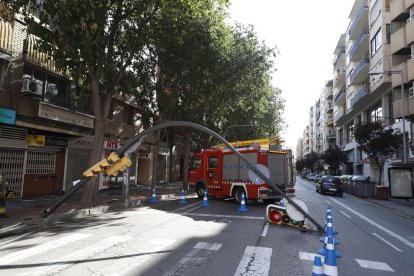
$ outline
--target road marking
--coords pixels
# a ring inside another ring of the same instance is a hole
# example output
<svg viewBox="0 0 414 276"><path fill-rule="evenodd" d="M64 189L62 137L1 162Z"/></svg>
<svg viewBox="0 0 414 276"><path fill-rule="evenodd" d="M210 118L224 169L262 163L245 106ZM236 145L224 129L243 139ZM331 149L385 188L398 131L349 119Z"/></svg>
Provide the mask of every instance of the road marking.
<svg viewBox="0 0 414 276"><path fill-rule="evenodd" d="M61 271L74 264L80 262L109 248L116 245L127 241L132 238L128 236L114 236L109 238L108 238L101 241L96 244L92 245L80 250L74 252L69 255L62 257L64 258L53 259L51 262L52 265L46 266L46 267L28 272L27 275L44 275L50 272L54 272Z"/></svg>
<svg viewBox="0 0 414 276"><path fill-rule="evenodd" d="M234 275L235 276L241 276L239 275L247 276L249 275L254 276L256 275L267 276L269 272L272 252L272 248L258 247L251 246L247 246L243 256Z"/></svg>
<svg viewBox="0 0 414 276"><path fill-rule="evenodd" d="M269 222L266 222L262 233L261 236L264 237L267 235L269 224Z"/></svg>
<svg viewBox="0 0 414 276"><path fill-rule="evenodd" d="M243 219L260 220L264 220L265 218L265 217L247 216L228 215L224 215L210 214L206 213L208 214L190 213L187 212L183 213L179 213L183 215L193 216L208 217L225 218L236 218Z"/></svg>
<svg viewBox="0 0 414 276"><path fill-rule="evenodd" d="M4 256L0 257L0 265L7 265L38 254L48 251L48 250L63 246L71 242L86 238L92 235L88 234L83 234L77 233L65 237L42 244L23 250Z"/></svg>
<svg viewBox="0 0 414 276"><path fill-rule="evenodd" d="M380 239L387 244L396 250L400 252L401 252L403 251L391 243L380 236L378 234L374 233L373 234L373 235Z"/></svg>
<svg viewBox="0 0 414 276"><path fill-rule="evenodd" d="M392 231L380 225L374 221L356 211L342 203L334 199L330 199L332 200L346 209L353 213L357 216L364 220L370 224L376 227L393 237L397 239L406 245L412 248L414 248L414 243L413 243L399 235L396 234Z"/></svg>
<svg viewBox="0 0 414 276"><path fill-rule="evenodd" d="M172 211L171 212L171 213L175 213L180 211L183 210L184 210L190 207L197 205L199 205L199 202L195 202L197 203L190 204L186 206L176 209ZM187 212L189 212L188 210Z"/></svg>
<svg viewBox="0 0 414 276"><path fill-rule="evenodd" d="M344 212L342 211L340 211L342 214L350 219L351 219L351 216L350 216Z"/></svg>
<svg viewBox="0 0 414 276"><path fill-rule="evenodd" d="M361 267L366 268L380 270L386 271L395 272L389 265L383 262L377 262L366 260L356 259L356 260Z"/></svg>
<svg viewBox="0 0 414 276"><path fill-rule="evenodd" d="M299 258L303 260L314 261L315 256L320 256L323 263L324 259L324 256L318 254L305 252L299 252Z"/></svg>
<svg viewBox="0 0 414 276"><path fill-rule="evenodd" d="M206 254L211 256L212 252L217 251L221 248L222 244L218 243L199 242L194 246L192 250L187 253L184 257L179 260L177 264L170 269L170 270L163 274L164 276L168 276L175 275L180 270L184 268L189 261L193 259L196 254L203 250L210 252L210 253ZM202 258L198 258L196 259L200 259ZM179 272L178 275L180 274Z"/></svg>
<svg viewBox="0 0 414 276"><path fill-rule="evenodd" d="M330 201L326 200L324 200L327 204L332 205L332 203Z"/></svg>

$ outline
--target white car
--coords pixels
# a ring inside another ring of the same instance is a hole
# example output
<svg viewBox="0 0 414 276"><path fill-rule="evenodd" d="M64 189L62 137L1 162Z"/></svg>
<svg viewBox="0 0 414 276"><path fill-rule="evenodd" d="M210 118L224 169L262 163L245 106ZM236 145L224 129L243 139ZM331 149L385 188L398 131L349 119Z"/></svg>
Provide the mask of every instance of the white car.
<svg viewBox="0 0 414 276"><path fill-rule="evenodd" d="M315 173L309 173L307 177L308 180L314 181L315 177Z"/></svg>

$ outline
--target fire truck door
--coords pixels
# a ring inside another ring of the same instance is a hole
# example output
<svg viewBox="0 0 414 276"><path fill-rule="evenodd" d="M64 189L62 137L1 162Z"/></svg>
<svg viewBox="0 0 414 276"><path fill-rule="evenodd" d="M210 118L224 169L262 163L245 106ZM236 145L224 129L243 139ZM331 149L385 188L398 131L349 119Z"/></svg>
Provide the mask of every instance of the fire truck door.
<svg viewBox="0 0 414 276"><path fill-rule="evenodd" d="M208 185L210 190L220 189L221 186L220 183L219 159L217 155L209 155L207 156L208 160L207 179Z"/></svg>

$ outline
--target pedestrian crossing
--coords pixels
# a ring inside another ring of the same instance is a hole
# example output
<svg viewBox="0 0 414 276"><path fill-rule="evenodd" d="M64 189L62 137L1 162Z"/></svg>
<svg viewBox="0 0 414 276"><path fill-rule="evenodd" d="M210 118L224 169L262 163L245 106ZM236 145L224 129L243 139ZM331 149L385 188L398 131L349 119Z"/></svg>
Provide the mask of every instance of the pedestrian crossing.
<svg viewBox="0 0 414 276"><path fill-rule="evenodd" d="M77 271L82 275L151 275L144 272L152 271L150 265L153 259L161 256L173 259L166 263L172 264L167 268L162 267L157 275L169 276L178 275L192 275L192 268L205 266L214 267L216 261L220 258L219 252L230 250L234 256L241 259L228 265L234 266L231 273L235 276L242 275L273 275L272 271L280 260L272 260L273 248L248 245L240 247L243 251L236 255L232 246L217 242L195 241L192 247L183 246L182 241L174 239L162 238L152 239L145 242L140 241L134 243L134 237L126 235L116 235L95 239L91 242L85 242L93 237L89 233L71 233L69 234L59 235L41 243L30 246L26 243L19 245L19 241L15 241L13 246L17 250L5 254L0 244L0 275L72 275ZM383 262L378 262L369 260L355 259L355 265L364 270L380 270L386 272L395 272L394 268ZM296 258L304 263L311 269L313 260L316 254L305 252L298 252ZM128 265L124 265L114 268L119 260L127 261ZM303 272L310 275L311 270ZM72 247L73 242L78 245ZM77 270L76 266L83 266Z"/></svg>

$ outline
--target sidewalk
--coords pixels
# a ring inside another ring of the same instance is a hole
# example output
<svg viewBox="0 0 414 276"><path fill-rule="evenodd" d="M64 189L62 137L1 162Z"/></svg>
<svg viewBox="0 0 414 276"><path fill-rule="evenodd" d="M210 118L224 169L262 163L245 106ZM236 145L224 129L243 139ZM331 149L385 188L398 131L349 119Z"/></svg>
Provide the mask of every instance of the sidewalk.
<svg viewBox="0 0 414 276"><path fill-rule="evenodd" d="M388 200L383 200L372 198L366 198L362 200L365 200L374 206L385 210L410 220L414 222L414 199L401 199L391 198Z"/></svg>
<svg viewBox="0 0 414 276"><path fill-rule="evenodd" d="M128 204L122 201L122 188L115 188L99 191L100 197L100 205L91 209L82 209L80 201L81 199L81 193L76 193L61 205L46 218L41 218L41 216L47 208L53 205L61 196L54 195L28 199L15 199L7 200L6 206L8 218L0 218L0 238L7 236L16 234L34 227L56 223L62 221L66 221L106 212L114 210L135 207L147 203L151 199L152 193L150 186L144 185L134 186L129 188ZM170 198L177 198L182 189L182 182L170 183L158 184L156 187L156 193L159 200Z"/></svg>

